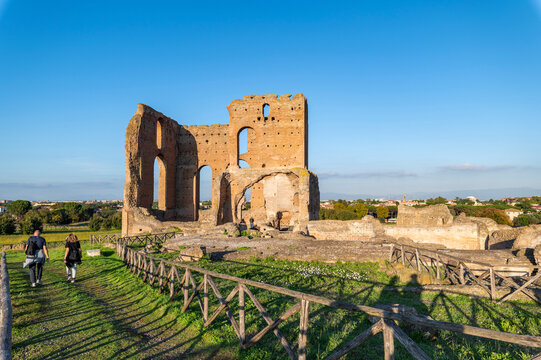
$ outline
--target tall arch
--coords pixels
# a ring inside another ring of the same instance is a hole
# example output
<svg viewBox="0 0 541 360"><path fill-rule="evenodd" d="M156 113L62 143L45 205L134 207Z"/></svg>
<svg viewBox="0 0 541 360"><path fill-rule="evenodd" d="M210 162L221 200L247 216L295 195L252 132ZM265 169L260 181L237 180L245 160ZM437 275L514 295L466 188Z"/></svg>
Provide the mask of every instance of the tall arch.
<svg viewBox="0 0 541 360"><path fill-rule="evenodd" d="M167 181L166 183L167 173L166 165L161 154L156 157L154 161L153 182L153 201L157 201L159 210L166 211L166 191Z"/></svg>
<svg viewBox="0 0 541 360"><path fill-rule="evenodd" d="M252 148L254 144L255 140L255 132L253 128L249 127L243 127L238 131L237 136L237 164L240 168L240 161L243 160L246 162L249 162L248 154Z"/></svg>
<svg viewBox="0 0 541 360"><path fill-rule="evenodd" d="M210 201L212 205L213 197L213 172L211 167L207 165L199 166L195 179L195 196L194 211L196 219L194 220L199 220L200 210L205 210L208 205L201 204L201 202L206 202Z"/></svg>

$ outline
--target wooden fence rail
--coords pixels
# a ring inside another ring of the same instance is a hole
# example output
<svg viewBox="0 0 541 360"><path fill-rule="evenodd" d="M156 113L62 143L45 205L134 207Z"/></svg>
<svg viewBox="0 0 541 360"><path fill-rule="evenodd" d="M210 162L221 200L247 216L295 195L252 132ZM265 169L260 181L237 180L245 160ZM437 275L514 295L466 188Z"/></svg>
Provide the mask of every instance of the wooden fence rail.
<svg viewBox="0 0 541 360"><path fill-rule="evenodd" d="M168 233L150 234L130 236L124 237L120 234L108 234L90 235L90 244L101 244L105 242L116 243L121 242L129 246L144 246L158 244L163 244L167 240L174 237L178 233L172 232L168 232Z"/></svg>
<svg viewBox="0 0 541 360"><path fill-rule="evenodd" d="M9 279L5 255L7 255L3 251L0 260L0 360L7 360L11 359L11 343L12 321L12 311L9 287Z"/></svg>
<svg viewBox="0 0 541 360"><path fill-rule="evenodd" d="M441 251L428 250L423 248L400 244L392 243L389 258L390 263L400 263L405 266L421 271L428 272L434 279L447 279L451 284L468 285L478 285L489 295L493 302L501 303L512 298L521 292L541 304L541 299L533 289L539 290L535 284L541 277L541 266L510 265L514 272L524 273L520 276L505 275L493 265L477 261L468 260L447 254ZM508 289L509 293L501 298L497 299L496 292L497 288Z"/></svg>
<svg viewBox="0 0 541 360"><path fill-rule="evenodd" d="M330 355L327 359L338 359L360 345L369 338L381 332L384 340L384 360L394 359L394 339L398 340L415 359L430 359L416 343L401 329L393 321L397 321L431 329L444 330L531 347L541 348L541 337L507 333L465 325L433 320L425 316L408 314L367 306L351 304L327 298L215 272L187 264L161 259L130 248L122 240L116 243L116 252L132 273L150 285L157 284L160 292L168 288L170 299L175 298L181 291L183 300L182 311L186 311L193 301L197 301L206 328L224 311L243 348L248 348L272 331L291 359L306 359L310 319L310 304L315 303L333 308L364 313L380 319L377 322ZM273 320L250 288L257 288L294 298L296 302L277 318ZM246 334L245 321L245 306L247 298L252 302L267 325L255 334ZM296 350L280 331L279 325L296 313L299 313L298 345ZM227 295L222 293L215 282L216 278L233 282L235 286ZM213 293L217 301L217 308L211 315L209 311L209 302ZM236 318L229 306L236 297L238 301L238 313ZM202 280L198 285L192 273L202 274Z"/></svg>

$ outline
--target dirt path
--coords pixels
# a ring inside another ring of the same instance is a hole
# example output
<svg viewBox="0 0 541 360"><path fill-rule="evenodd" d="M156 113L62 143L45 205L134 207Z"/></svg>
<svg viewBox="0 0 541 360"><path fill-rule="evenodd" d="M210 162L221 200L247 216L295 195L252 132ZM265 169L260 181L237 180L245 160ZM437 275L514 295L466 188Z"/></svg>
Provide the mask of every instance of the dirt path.
<svg viewBox="0 0 541 360"><path fill-rule="evenodd" d="M198 359L231 357L216 345L209 346L195 330L175 316L171 315L155 296L147 296L136 279L127 275L120 262L112 257L86 260L79 268L76 284L67 283L63 263L59 260L46 264L43 276L44 285L36 288L29 288L28 269L21 269L22 255L13 253L8 258L14 320L13 335L13 359L161 359L184 358Z"/></svg>

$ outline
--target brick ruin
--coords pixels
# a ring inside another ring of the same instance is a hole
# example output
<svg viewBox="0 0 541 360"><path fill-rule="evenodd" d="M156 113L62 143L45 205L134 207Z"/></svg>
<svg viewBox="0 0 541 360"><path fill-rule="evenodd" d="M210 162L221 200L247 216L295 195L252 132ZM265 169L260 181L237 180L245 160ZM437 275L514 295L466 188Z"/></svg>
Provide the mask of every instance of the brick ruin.
<svg viewBox="0 0 541 360"><path fill-rule="evenodd" d="M291 97L291 95L249 95L233 101L227 108L230 116L229 124L190 126L182 125L144 104L138 104L137 110L127 127L125 144L126 162L126 179L124 193L123 226L122 231L124 235L161 231L185 225L188 221L213 226L229 223L248 223L251 218L258 224L269 224L297 231L304 231L309 220L317 220L319 215L319 193L317 177L308 170L308 110L306 98L301 93ZM200 172L205 165L212 169L212 209L206 212L199 210ZM159 167L158 209L152 209L154 198L154 164L156 160ZM247 130L247 152L239 154L239 135L243 130ZM251 206L248 210L244 205L247 189L251 189ZM245 161L250 168L239 167L241 161Z"/></svg>

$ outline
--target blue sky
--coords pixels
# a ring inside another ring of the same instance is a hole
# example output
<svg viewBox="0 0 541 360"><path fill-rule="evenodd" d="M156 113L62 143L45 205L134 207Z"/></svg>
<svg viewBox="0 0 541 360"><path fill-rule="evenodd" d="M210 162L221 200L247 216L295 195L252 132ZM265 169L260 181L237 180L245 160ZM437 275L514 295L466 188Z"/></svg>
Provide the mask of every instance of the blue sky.
<svg viewBox="0 0 541 360"><path fill-rule="evenodd" d="M305 94L309 102L309 168L319 175L322 197L374 197L470 194L485 197L539 194L541 187L541 0L475 1L427 1L282 2L44 1L0 0L0 198L51 199L121 199L124 176L124 131L139 102L145 103L184 124L228 123L227 104L247 94Z"/></svg>

